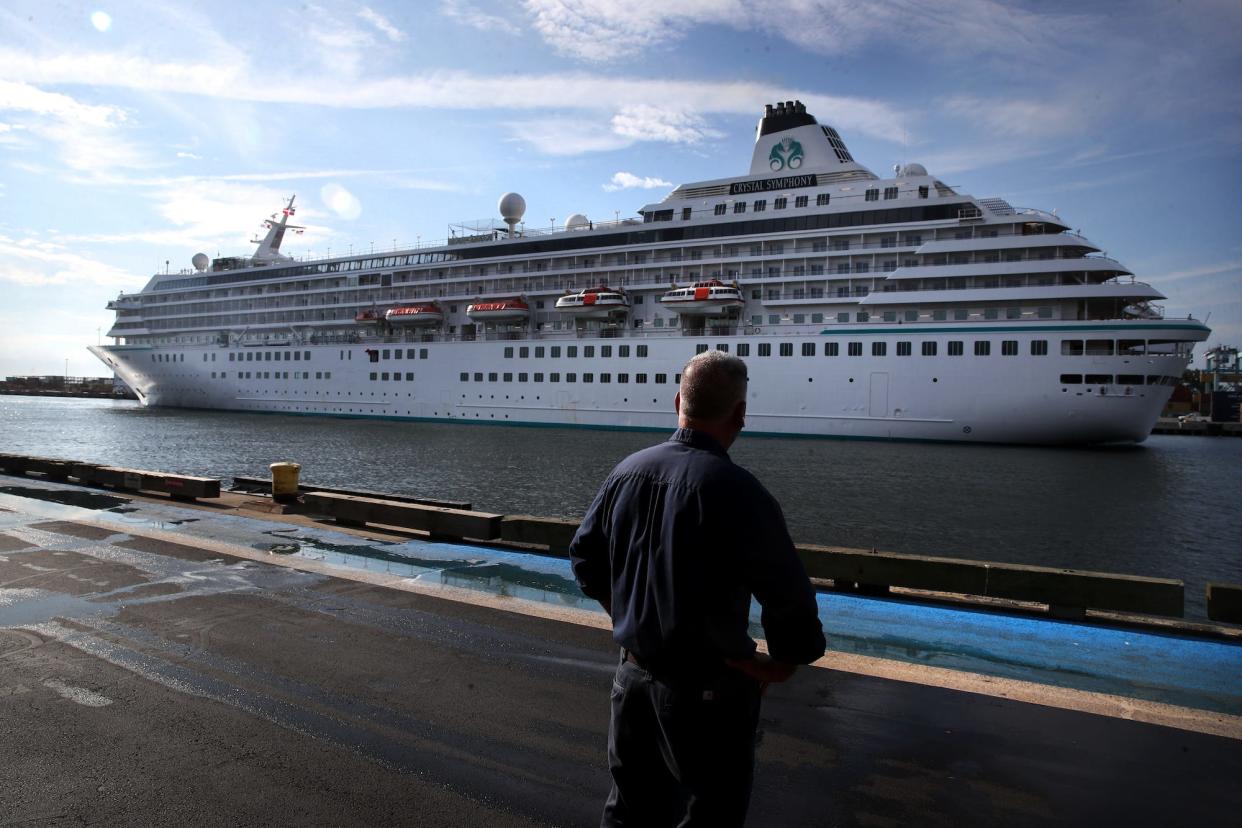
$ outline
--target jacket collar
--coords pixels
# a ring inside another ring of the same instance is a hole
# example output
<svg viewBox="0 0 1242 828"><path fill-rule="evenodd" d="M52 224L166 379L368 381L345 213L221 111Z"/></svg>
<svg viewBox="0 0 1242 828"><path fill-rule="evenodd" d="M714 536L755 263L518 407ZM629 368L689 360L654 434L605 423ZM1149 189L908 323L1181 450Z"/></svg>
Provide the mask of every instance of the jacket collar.
<svg viewBox="0 0 1242 828"><path fill-rule="evenodd" d="M678 442L697 449L705 450L723 457L729 457L726 449L713 437L703 432L687 428L677 428L669 438L669 442Z"/></svg>

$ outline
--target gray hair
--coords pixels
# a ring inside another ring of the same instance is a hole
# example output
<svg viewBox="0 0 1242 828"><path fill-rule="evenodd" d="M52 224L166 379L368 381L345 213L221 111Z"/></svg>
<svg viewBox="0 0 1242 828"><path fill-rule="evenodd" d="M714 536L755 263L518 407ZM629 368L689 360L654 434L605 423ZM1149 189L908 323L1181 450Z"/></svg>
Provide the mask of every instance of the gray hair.
<svg viewBox="0 0 1242 828"><path fill-rule="evenodd" d="M709 422L721 420L732 412L736 404L746 399L747 385L747 365L739 358L718 350L710 350L696 355L684 366L680 383L681 413L686 417Z"/></svg>

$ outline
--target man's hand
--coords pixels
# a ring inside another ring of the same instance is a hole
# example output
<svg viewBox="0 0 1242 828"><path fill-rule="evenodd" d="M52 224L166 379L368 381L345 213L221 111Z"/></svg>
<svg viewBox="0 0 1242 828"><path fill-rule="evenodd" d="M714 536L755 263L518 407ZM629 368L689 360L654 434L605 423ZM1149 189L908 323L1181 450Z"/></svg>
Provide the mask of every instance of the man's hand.
<svg viewBox="0 0 1242 828"><path fill-rule="evenodd" d="M726 665L743 673L755 680L764 684L784 682L790 678L795 672L797 665L775 660L763 653L755 652L751 659L726 659Z"/></svg>

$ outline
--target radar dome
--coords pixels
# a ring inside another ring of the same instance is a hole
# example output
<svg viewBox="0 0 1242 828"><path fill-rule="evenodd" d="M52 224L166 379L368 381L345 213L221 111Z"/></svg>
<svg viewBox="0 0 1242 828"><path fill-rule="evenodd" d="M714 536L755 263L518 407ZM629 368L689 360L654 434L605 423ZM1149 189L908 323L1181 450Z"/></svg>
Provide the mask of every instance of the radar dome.
<svg viewBox="0 0 1242 828"><path fill-rule="evenodd" d="M502 217L507 223L512 224L519 222L523 217L526 207L525 199L519 194L510 192L503 195L498 202L498 209Z"/></svg>
<svg viewBox="0 0 1242 828"><path fill-rule="evenodd" d="M924 176L929 175L923 165L918 163L910 163L905 166L903 174L906 176Z"/></svg>
<svg viewBox="0 0 1242 828"><path fill-rule="evenodd" d="M197 271L204 271L207 267L209 260L208 256L202 252L195 254L192 258L192 264Z"/></svg>
<svg viewBox="0 0 1242 828"><path fill-rule="evenodd" d="M568 230L579 230L589 227L590 223L587 217L580 213L576 213L569 216L565 221L565 225Z"/></svg>

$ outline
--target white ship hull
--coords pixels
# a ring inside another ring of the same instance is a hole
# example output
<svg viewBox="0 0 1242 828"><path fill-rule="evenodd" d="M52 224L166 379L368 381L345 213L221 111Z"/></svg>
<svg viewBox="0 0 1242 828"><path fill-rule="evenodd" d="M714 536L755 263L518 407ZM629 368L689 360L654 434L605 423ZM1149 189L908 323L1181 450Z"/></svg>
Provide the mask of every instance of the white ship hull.
<svg viewBox="0 0 1242 828"><path fill-rule="evenodd" d="M999 443L1060 444L1142 441L1150 432L1172 389L1166 378L1179 378L1188 361L1186 355L1061 356L1061 338L1162 336L1180 336L1194 342L1207 334L1199 323L1113 323L1046 326L1026 324L991 334L944 332L912 326L877 334L874 326L807 336L734 336L537 340L542 349L584 344L646 346L647 357L533 357L536 341L400 342L308 346L184 347L98 346L90 349L136 390L143 405L373 418L662 430L674 427L675 376L700 345L749 350L750 388L747 432L774 435ZM1111 382L1064 384L1062 376L1108 376ZM1029 356L1034 339L1049 341L1048 356ZM948 356L948 342L965 338L965 355ZM1003 341L1018 341L1018 356L1000 356ZM990 341L990 356L973 356L975 341ZM922 356L922 342L936 342L938 356ZM864 356L848 356L848 343L861 342ZM873 342L886 342L886 356L871 356ZM897 356L897 342L911 342L911 356ZM824 343L838 343L838 356L824 357ZM758 356L760 343L770 345L771 356ZM367 352L378 349L381 359L371 363ZM1143 384L1116 380L1142 375Z"/></svg>
<svg viewBox="0 0 1242 828"><path fill-rule="evenodd" d="M854 160L836 130L821 124L796 100L767 107L758 126L749 174L683 184L632 218L543 230L517 229L525 199L509 193L497 205L510 230L468 233L434 244L387 252L298 260L278 252L293 198L250 258L193 256L194 271L156 273L140 293L116 297L115 345L91 349L133 388L144 405L358 417L664 430L673 427L677 375L694 353L718 347L744 358L750 368L748 428L751 433L854 438L1045 444L1143 441L1208 329L1194 319L1166 319L1158 302L1165 297L1055 214L958 192L914 163L883 179ZM435 327L366 326L355 321L382 308L435 309ZM501 327L479 319L521 296L530 314Z"/></svg>

